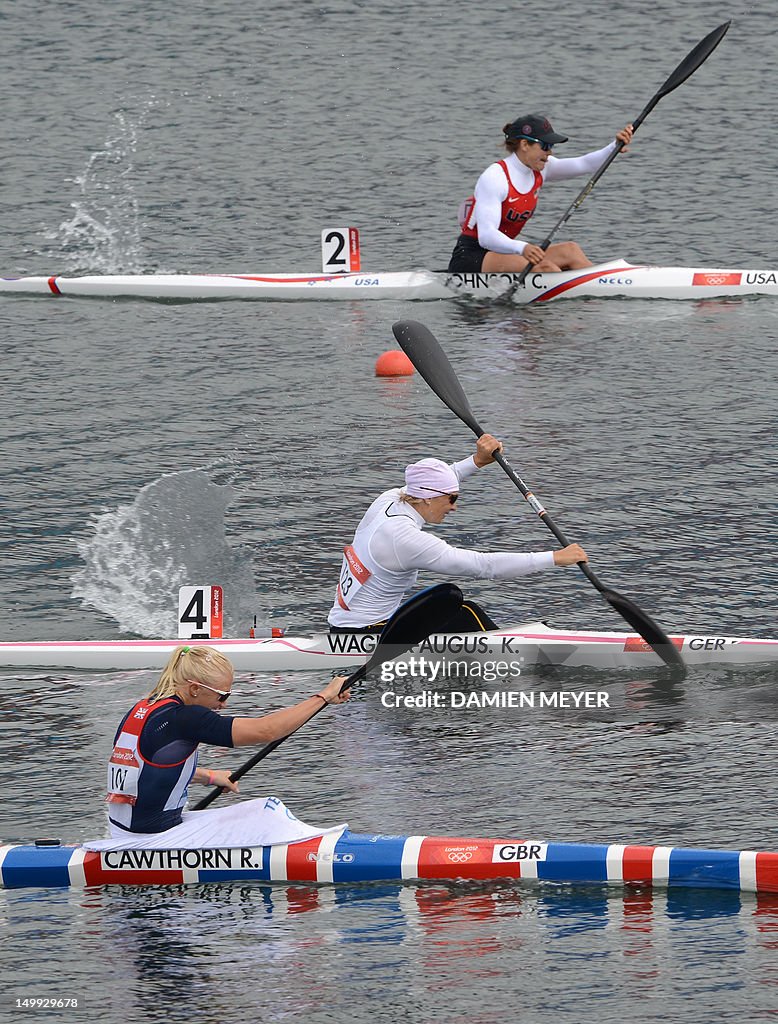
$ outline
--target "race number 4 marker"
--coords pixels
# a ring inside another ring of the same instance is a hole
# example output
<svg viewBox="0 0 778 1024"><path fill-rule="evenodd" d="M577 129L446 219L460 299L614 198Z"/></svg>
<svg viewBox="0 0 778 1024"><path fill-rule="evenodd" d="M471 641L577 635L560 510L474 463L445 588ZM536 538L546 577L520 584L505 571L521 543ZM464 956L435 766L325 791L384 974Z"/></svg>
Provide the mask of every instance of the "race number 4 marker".
<svg viewBox="0 0 778 1024"><path fill-rule="evenodd" d="M342 229L326 229L322 231L321 239L322 249L322 273L355 272L360 271L360 249L358 228L350 227Z"/></svg>
<svg viewBox="0 0 778 1024"><path fill-rule="evenodd" d="M222 637L223 619L223 595L222 586L183 586L179 588L179 610L178 633L179 639L217 639Z"/></svg>

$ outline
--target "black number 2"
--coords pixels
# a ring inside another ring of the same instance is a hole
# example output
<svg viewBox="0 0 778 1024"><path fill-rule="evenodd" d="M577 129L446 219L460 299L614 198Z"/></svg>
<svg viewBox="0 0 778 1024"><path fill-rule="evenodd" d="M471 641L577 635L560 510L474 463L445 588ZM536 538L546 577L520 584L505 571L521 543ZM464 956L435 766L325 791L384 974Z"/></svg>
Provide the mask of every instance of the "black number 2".
<svg viewBox="0 0 778 1024"><path fill-rule="evenodd" d="M338 240L338 245L333 254L328 260L328 263L335 264L337 263L346 265L346 258L341 256L345 246L345 238L341 233L334 231L328 234L325 239L325 243L329 243L334 240Z"/></svg>

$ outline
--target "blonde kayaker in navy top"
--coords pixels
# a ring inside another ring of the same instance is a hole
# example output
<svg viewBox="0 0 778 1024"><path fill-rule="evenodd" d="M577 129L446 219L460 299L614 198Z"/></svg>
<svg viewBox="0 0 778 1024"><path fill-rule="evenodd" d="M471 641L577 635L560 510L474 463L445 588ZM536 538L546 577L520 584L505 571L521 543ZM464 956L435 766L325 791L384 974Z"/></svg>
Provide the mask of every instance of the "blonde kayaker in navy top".
<svg viewBox="0 0 778 1024"><path fill-rule="evenodd" d="M546 252L537 245L517 237L534 213L541 187L546 182L561 181L585 174L591 176L611 153L615 143L577 158L561 159L552 156L553 146L569 141L567 137L554 131L547 118L540 114L526 114L503 127L504 144L508 154L506 158L490 165L478 179L473 197L465 201L460 210L461 234L454 249L448 269L453 273L521 272L530 263L536 271L551 272L588 267L592 265L576 242L552 243ZM615 136L626 147L632 139L633 125L629 124Z"/></svg>
<svg viewBox="0 0 778 1024"><path fill-rule="evenodd" d="M560 550L530 553L473 551L451 546L441 539L423 531L423 526L441 524L447 516L456 510L461 482L494 461L493 453L503 445L493 436L485 434L478 439L474 456L450 465L438 459L424 459L405 468L405 488L396 488L383 492L370 506L357 527L353 540L345 549L340 578L328 620L332 632L378 632L387 619L401 604L408 590L415 585L420 570L429 570L438 575L487 579L511 579L554 566L569 566L588 559L581 545L573 544ZM472 601L466 601L458 617L448 624L447 632L470 632L498 628L487 614Z"/></svg>
<svg viewBox="0 0 778 1024"><path fill-rule="evenodd" d="M108 808L112 835L162 832L180 824L187 799L188 786L191 781L238 791L227 770L208 770L197 767L198 744L205 743L226 747L268 743L293 732L325 704L343 704L350 692L339 693L345 677L337 677L313 695L288 708L255 718L219 715L231 694L234 675L232 663L222 654L208 645L192 646L182 645L174 651L155 688L126 714L117 731L108 767ZM201 818L213 812L201 811L194 817Z"/></svg>

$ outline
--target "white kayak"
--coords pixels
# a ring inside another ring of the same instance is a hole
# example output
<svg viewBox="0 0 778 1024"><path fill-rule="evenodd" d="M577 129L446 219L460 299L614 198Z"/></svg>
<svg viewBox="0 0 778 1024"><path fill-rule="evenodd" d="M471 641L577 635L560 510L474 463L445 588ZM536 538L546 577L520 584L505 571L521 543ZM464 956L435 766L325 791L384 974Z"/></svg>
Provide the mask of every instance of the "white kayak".
<svg viewBox="0 0 778 1024"><path fill-rule="evenodd" d="M748 270L634 265L620 258L584 269L553 274L532 273L518 286L519 274L453 274L423 270L407 272L359 272L304 274L177 274L64 276L56 275L0 279L0 294L44 295L61 297L130 298L167 301L264 300L372 300L382 299L431 300L462 298L496 299L512 288L511 299L518 303L542 303L559 299L623 297L673 299L699 299L767 294L778 295L778 270Z"/></svg>
<svg viewBox="0 0 778 1024"><path fill-rule="evenodd" d="M539 664L581 668L649 668L663 664L657 655L635 634L611 632L557 630L540 620L488 633L451 634L432 637L401 658L413 668L412 657L445 663L442 668L456 672L456 662L496 660L524 669ZM376 635L322 634L305 637L288 636L248 639L188 640L188 644L208 643L229 657L239 672L322 671L363 664L375 648ZM0 642L0 667L15 669L74 669L96 671L161 670L174 650L183 640L151 640ZM778 661L778 640L690 633L671 637L687 665L727 664L736 665ZM413 674L421 678L426 672L418 659Z"/></svg>

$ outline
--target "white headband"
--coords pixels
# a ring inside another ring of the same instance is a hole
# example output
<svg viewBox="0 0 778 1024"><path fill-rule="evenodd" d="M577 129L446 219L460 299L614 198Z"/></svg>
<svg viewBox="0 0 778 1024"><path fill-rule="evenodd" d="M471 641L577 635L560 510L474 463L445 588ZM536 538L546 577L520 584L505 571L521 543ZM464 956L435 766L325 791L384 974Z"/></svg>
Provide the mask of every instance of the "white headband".
<svg viewBox="0 0 778 1024"><path fill-rule="evenodd" d="M455 493L459 492L459 480L453 469L441 460L433 458L426 458L406 467L405 474L406 485L405 490L408 495L419 498L433 498L444 494Z"/></svg>

